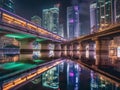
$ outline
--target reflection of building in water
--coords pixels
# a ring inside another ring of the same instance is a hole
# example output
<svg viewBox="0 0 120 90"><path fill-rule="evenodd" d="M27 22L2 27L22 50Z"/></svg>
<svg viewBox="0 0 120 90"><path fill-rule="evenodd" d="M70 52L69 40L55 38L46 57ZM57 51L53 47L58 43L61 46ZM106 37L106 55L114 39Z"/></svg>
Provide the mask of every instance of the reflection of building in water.
<svg viewBox="0 0 120 90"><path fill-rule="evenodd" d="M5 54L7 55L3 54L0 54L0 63L15 62L19 60L19 55L11 54Z"/></svg>
<svg viewBox="0 0 120 90"><path fill-rule="evenodd" d="M74 62L69 62L67 66L67 90L79 90L79 73L80 75L79 69L80 69L78 64L72 63Z"/></svg>
<svg viewBox="0 0 120 90"><path fill-rule="evenodd" d="M50 50L54 50L54 46L55 48L54 44L51 44L51 42L48 46L49 51Z"/></svg>
<svg viewBox="0 0 120 90"><path fill-rule="evenodd" d="M110 41L109 44L109 50L108 48L109 54L109 58L108 62L105 63L110 64L111 64L116 67L113 68L119 72L120 72L120 36L117 36L113 38L114 39Z"/></svg>
<svg viewBox="0 0 120 90"><path fill-rule="evenodd" d="M34 84L39 84L41 81L41 74L39 77L32 80L31 82Z"/></svg>
<svg viewBox="0 0 120 90"><path fill-rule="evenodd" d="M115 86L115 82L111 83L113 81L107 80L108 79L104 77L100 75L99 75L96 73L92 71L91 70L90 77L91 75L91 80L90 84L91 90L120 90L119 86L117 89L116 85L117 87L117 83Z"/></svg>
<svg viewBox="0 0 120 90"><path fill-rule="evenodd" d="M51 69L47 71L42 74L42 84L43 86L55 89L58 89L59 87L59 70L57 65L56 67L54 67Z"/></svg>
<svg viewBox="0 0 120 90"><path fill-rule="evenodd" d="M54 57L54 44L49 44L48 46L49 52L48 56L50 57Z"/></svg>
<svg viewBox="0 0 120 90"><path fill-rule="evenodd" d="M33 43L33 49L37 49L40 50L41 48L41 44L39 42L35 41Z"/></svg>
<svg viewBox="0 0 120 90"><path fill-rule="evenodd" d="M62 72L63 72L64 68L64 62L62 62L59 66L59 71Z"/></svg>
<svg viewBox="0 0 120 90"><path fill-rule="evenodd" d="M86 45L86 58L89 58L89 45Z"/></svg>
<svg viewBox="0 0 120 90"><path fill-rule="evenodd" d="M54 57L54 51L52 50L50 50L48 56L50 57Z"/></svg>
<svg viewBox="0 0 120 90"><path fill-rule="evenodd" d="M38 59L42 56L41 55L40 51L33 51L33 60Z"/></svg>

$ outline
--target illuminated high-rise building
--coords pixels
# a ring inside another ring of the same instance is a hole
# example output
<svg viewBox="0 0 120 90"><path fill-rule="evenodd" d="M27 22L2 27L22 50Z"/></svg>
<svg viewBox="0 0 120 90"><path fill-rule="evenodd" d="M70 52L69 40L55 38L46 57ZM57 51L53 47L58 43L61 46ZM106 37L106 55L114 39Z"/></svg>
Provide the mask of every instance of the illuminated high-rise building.
<svg viewBox="0 0 120 90"><path fill-rule="evenodd" d="M68 39L71 39L79 36L80 35L80 31L79 26L80 25L79 22L79 6L78 5L74 5L76 6L67 7L67 35Z"/></svg>
<svg viewBox="0 0 120 90"><path fill-rule="evenodd" d="M59 36L64 37L64 29L63 24L60 24L59 26L59 30L58 35L61 35Z"/></svg>
<svg viewBox="0 0 120 90"><path fill-rule="evenodd" d="M42 20L42 26L52 32L58 34L59 28L59 8L57 7L53 7L55 8L45 9L44 9L42 14L42 18L43 22Z"/></svg>
<svg viewBox="0 0 120 90"><path fill-rule="evenodd" d="M96 2L92 2L90 5L90 25L91 33L92 33L96 32L98 28L97 25L97 3Z"/></svg>
<svg viewBox="0 0 120 90"><path fill-rule="evenodd" d="M120 0L115 0L114 4L115 10L114 14L115 12L115 21L116 23L120 23Z"/></svg>
<svg viewBox="0 0 120 90"><path fill-rule="evenodd" d="M90 20L91 24L91 32L95 30L96 29L103 30L105 28L110 26L116 22L120 22L120 5L119 7L120 1L118 0L96 0L95 2L90 4L90 18L91 22Z"/></svg>
<svg viewBox="0 0 120 90"><path fill-rule="evenodd" d="M35 15L36 16L31 17L31 21L36 24L40 26L41 26L41 18L40 17Z"/></svg>
<svg viewBox="0 0 120 90"><path fill-rule="evenodd" d="M100 29L104 29L102 28L109 26L114 23L114 0L97 0L98 12L99 16L98 14L99 18L99 23Z"/></svg>
<svg viewBox="0 0 120 90"><path fill-rule="evenodd" d="M14 3L12 0L0 0L0 7L6 9L6 10L14 13L15 12Z"/></svg>

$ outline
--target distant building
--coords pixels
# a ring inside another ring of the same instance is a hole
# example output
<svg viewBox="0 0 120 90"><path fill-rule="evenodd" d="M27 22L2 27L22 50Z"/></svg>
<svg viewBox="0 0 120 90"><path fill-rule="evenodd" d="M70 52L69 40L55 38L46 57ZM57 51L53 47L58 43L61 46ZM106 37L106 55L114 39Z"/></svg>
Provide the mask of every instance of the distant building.
<svg viewBox="0 0 120 90"><path fill-rule="evenodd" d="M115 21L116 23L120 23L120 0L115 0L115 5L114 3L115 10L114 14L115 12Z"/></svg>
<svg viewBox="0 0 120 90"><path fill-rule="evenodd" d="M0 7L5 9L6 10L14 13L15 12L14 3L12 0L0 0Z"/></svg>
<svg viewBox="0 0 120 90"><path fill-rule="evenodd" d="M79 36L80 34L80 29L79 16L79 6L75 5L76 6L67 7L67 35L68 39L71 39Z"/></svg>
<svg viewBox="0 0 120 90"><path fill-rule="evenodd" d="M43 10L42 15L42 26L52 32L58 34L59 30L59 8L57 7L53 7L55 8L45 9Z"/></svg>
<svg viewBox="0 0 120 90"><path fill-rule="evenodd" d="M63 24L60 24L59 26L59 30L58 35L61 35L59 36L64 37L64 29Z"/></svg>
<svg viewBox="0 0 120 90"><path fill-rule="evenodd" d="M96 0L97 4L97 15L98 25L100 29L101 30L106 27L107 27L114 23L114 0Z"/></svg>
<svg viewBox="0 0 120 90"><path fill-rule="evenodd" d="M31 16L31 21L35 23L36 24L41 26L41 18L38 16L33 16L32 18Z"/></svg>
<svg viewBox="0 0 120 90"><path fill-rule="evenodd" d="M92 33L96 32L98 28L97 23L97 3L96 2L92 2L90 5L90 25L91 33Z"/></svg>
<svg viewBox="0 0 120 90"><path fill-rule="evenodd" d="M102 30L105 28L110 26L116 23L120 22L120 0L96 0L95 2L90 4L90 16L91 28L91 32L93 32L97 29Z"/></svg>

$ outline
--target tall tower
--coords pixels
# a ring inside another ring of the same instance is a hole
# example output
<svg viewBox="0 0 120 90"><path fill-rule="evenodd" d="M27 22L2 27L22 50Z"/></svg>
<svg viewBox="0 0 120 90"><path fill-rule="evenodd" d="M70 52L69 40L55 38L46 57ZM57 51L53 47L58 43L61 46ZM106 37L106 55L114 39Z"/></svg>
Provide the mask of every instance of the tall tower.
<svg viewBox="0 0 120 90"><path fill-rule="evenodd" d="M90 25L91 33L95 33L96 32L98 28L97 23L98 23L97 18L97 3L95 2L91 2L90 7Z"/></svg>
<svg viewBox="0 0 120 90"><path fill-rule="evenodd" d="M31 17L31 21L36 24L40 26L41 26L41 18L39 16L35 15L36 16Z"/></svg>
<svg viewBox="0 0 120 90"><path fill-rule="evenodd" d="M101 31L102 29L109 26L114 23L114 0L97 0L97 4L98 8L97 6L98 11L97 15L98 13L98 24L100 28Z"/></svg>
<svg viewBox="0 0 120 90"><path fill-rule="evenodd" d="M59 28L59 8L57 7L53 7L55 8L45 9L43 11L43 16L42 20L43 20L42 24L44 28L48 29L48 30L53 32L54 33L58 34Z"/></svg>
<svg viewBox="0 0 120 90"><path fill-rule="evenodd" d="M15 12L14 3L12 0L0 0L0 7L6 9L6 10L14 13Z"/></svg>
<svg viewBox="0 0 120 90"><path fill-rule="evenodd" d="M50 27L49 25L50 23L49 16L49 9L44 9L42 12L42 26L47 29L50 30L49 26Z"/></svg>
<svg viewBox="0 0 120 90"><path fill-rule="evenodd" d="M71 39L79 36L80 35L79 24L79 8L76 4L76 6L67 7L67 33L68 39Z"/></svg>
<svg viewBox="0 0 120 90"><path fill-rule="evenodd" d="M72 7L71 5L71 7L67 7L67 35L68 39L70 39L78 37L80 34L80 29L79 16L79 9L78 0L71 0Z"/></svg>
<svg viewBox="0 0 120 90"><path fill-rule="evenodd" d="M115 15L115 21L116 23L120 23L120 0L116 0L114 1L115 13L114 11Z"/></svg>

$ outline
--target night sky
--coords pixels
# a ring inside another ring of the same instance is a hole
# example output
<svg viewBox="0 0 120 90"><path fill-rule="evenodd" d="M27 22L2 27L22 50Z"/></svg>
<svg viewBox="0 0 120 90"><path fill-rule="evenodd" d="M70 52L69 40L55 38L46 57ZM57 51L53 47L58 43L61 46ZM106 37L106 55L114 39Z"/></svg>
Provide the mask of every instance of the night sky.
<svg viewBox="0 0 120 90"><path fill-rule="evenodd" d="M54 4L59 3L60 3L60 23L66 23L66 9L67 7L72 5L71 0L14 0L15 2L15 10L16 14L17 14L29 20L30 20L31 17L35 15L37 15L41 17L42 19L42 9L45 9L53 7ZM89 5L91 0L78 0L78 2L80 5L80 20L82 29L84 29L82 33L90 32L89 31L89 24L90 26L89 21L89 15L90 17L89 12ZM82 25L86 25L85 27ZM75 0L73 0L74 3Z"/></svg>

